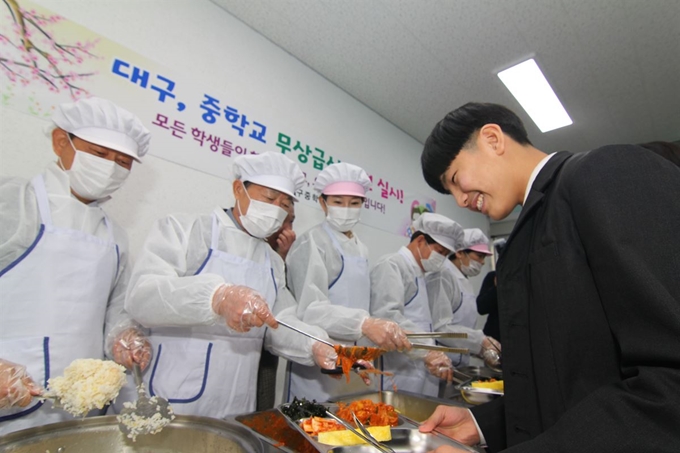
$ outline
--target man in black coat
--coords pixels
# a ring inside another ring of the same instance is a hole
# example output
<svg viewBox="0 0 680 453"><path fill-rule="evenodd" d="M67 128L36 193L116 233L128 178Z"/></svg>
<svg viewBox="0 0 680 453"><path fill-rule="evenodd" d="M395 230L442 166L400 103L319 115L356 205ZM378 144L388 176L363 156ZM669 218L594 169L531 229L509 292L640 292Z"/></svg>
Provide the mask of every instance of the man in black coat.
<svg viewBox="0 0 680 453"><path fill-rule="evenodd" d="M496 279L496 271L490 271L485 277L482 283L479 294L476 299L477 312L481 315L488 315L483 329L484 334L502 342L501 338L499 321L498 306Z"/></svg>
<svg viewBox="0 0 680 453"><path fill-rule="evenodd" d="M680 214L680 169L666 160L637 146L614 145L578 154L563 152L547 155L533 147L518 116L500 105L469 103L448 114L435 128L426 142L421 159L425 181L438 192L451 193L459 205L501 220L518 204L524 205L498 264L498 294L503 351L504 397L471 410L442 406L421 426L422 432L437 428L469 445L484 442L491 452L655 452L680 452Z"/></svg>

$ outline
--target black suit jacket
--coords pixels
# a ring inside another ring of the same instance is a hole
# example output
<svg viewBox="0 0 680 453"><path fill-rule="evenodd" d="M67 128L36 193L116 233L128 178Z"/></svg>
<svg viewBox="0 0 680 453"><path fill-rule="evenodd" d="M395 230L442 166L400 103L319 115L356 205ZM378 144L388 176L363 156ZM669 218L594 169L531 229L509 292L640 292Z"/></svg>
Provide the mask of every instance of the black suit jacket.
<svg viewBox="0 0 680 453"><path fill-rule="evenodd" d="M581 154L557 153L538 174L515 227L505 247L498 266L498 291L503 347L504 397L472 410L492 451L601 453L680 452L680 168L637 146L609 146Z"/></svg>
<svg viewBox="0 0 680 453"><path fill-rule="evenodd" d="M484 334L493 338L502 343L500 331L498 306L497 291L495 280L496 275L496 271L490 271L484 278L479 294L476 299L477 310L479 314L488 314L487 319L483 329Z"/></svg>

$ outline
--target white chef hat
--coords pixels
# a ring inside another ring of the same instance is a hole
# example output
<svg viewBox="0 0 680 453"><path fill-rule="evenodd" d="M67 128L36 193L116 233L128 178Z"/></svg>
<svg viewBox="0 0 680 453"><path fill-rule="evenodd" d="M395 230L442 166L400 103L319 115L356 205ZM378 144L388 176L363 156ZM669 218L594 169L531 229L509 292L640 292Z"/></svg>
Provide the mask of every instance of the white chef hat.
<svg viewBox="0 0 680 453"><path fill-rule="evenodd" d="M489 240L482 230L478 228L464 229L464 237L462 245L457 251L464 250L472 250L483 254L490 255L492 254L489 247Z"/></svg>
<svg viewBox="0 0 680 453"><path fill-rule="evenodd" d="M369 189L371 185L371 181L368 175L362 168L352 164L341 162L326 167L317 177L315 183L315 189L325 195L347 195L361 197L366 197L366 193Z"/></svg>
<svg viewBox="0 0 680 453"><path fill-rule="evenodd" d="M83 140L124 153L141 162L141 158L148 152L151 135L138 117L108 100L100 98L93 97L86 99L81 99L71 103L65 103L57 106L52 117L53 124ZM54 127L50 127L48 132L51 133Z"/></svg>
<svg viewBox="0 0 680 453"><path fill-rule="evenodd" d="M440 214L425 212L413 222L412 227L413 232L420 231L430 236L439 244L452 252L457 251L463 242L463 228L456 222Z"/></svg>
<svg viewBox="0 0 680 453"><path fill-rule="evenodd" d="M274 189L289 195L297 202L295 192L301 188L305 180L303 173L297 164L280 153L267 152L255 155L245 155L237 157L234 161L233 168L234 178L243 181L247 181Z"/></svg>

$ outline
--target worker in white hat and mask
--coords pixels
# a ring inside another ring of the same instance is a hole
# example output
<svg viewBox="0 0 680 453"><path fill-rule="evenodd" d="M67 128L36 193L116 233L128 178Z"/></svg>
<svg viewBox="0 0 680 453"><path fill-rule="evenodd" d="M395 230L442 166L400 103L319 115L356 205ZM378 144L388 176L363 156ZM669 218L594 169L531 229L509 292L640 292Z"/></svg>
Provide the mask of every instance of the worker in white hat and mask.
<svg viewBox="0 0 680 453"><path fill-rule="evenodd" d="M500 367L500 344L494 339L485 335L482 330L475 329L478 316L475 293L467 276L478 275L486 257L490 252L488 239L479 228L465 229L462 237L455 247L456 253L450 255L440 272L434 272L426 275L426 282L433 322L433 331L445 333L467 333L468 339L458 339L440 338L438 342L449 347L469 349L471 354L482 357L486 365L496 369ZM449 353L454 368L469 365L470 354L459 354Z"/></svg>
<svg viewBox="0 0 680 453"><path fill-rule="evenodd" d="M295 317L296 303L286 286L284 262L264 240L280 229L295 198L295 193L304 183L304 175L295 163L281 154L268 152L258 155L240 156L233 161L234 180L232 187L236 206L227 210L218 208L206 215L171 215L155 223L141 251L133 272L125 307L135 319L151 330L150 339L157 352L145 380L151 393L168 399L178 414L207 416L219 418L255 410L258 366L263 340L270 352L305 365L335 368L336 354L332 348L278 325L277 318L323 339L329 338L323 329L302 323Z"/></svg>
<svg viewBox="0 0 680 453"><path fill-rule="evenodd" d="M397 323L391 320L370 317L370 281L368 261L368 250L353 231L358 222L371 181L363 168L347 163L337 163L327 167L316 177L315 188L320 194L319 202L325 215L325 221L309 230L296 240L287 258L288 284L298 303L297 315L307 323L322 327L337 343L352 344L361 339L371 340L361 344L377 346L387 350L410 349L410 343ZM288 400L302 396L320 401L366 390L366 384L356 375L352 373L350 382L329 379L314 369L293 364L289 368Z"/></svg>
<svg viewBox="0 0 680 453"><path fill-rule="evenodd" d="M413 234L408 245L403 247L396 253L382 257L371 271L371 315L393 320L399 324L402 329L412 332L431 332L433 321L430 310L425 279L427 273L440 271L448 256L455 248L462 238L463 230L457 223L442 215L431 213L424 213L414 221L412 226ZM383 355L381 359L381 370L394 373L394 381L398 389L434 396L438 395L438 380L450 380L452 376L452 367L450 359L441 351L433 351L413 350L407 354L392 352ZM383 376L382 383L386 390L389 383ZM424 340L420 343L434 344L433 340ZM428 373L437 379L427 379Z"/></svg>
<svg viewBox="0 0 680 453"><path fill-rule="evenodd" d="M92 98L58 106L53 115L49 135L57 160L30 181L4 177L0 181L0 327L0 434L73 418L66 412L54 409L35 398L47 384L48 378L59 376L73 360L81 358L103 359L105 354L129 368L135 361L145 368L151 356L150 345L138 328L123 311L124 299L130 272L126 233L108 217L100 205L122 186L133 167L149 150L150 133L136 116L107 100Z"/></svg>
<svg viewBox="0 0 680 453"><path fill-rule="evenodd" d="M467 278L479 275L485 263L485 259L492 254L489 247L489 240L480 228L470 228L464 230L464 236L463 241L460 247L450 258L451 262L459 269L468 282Z"/></svg>

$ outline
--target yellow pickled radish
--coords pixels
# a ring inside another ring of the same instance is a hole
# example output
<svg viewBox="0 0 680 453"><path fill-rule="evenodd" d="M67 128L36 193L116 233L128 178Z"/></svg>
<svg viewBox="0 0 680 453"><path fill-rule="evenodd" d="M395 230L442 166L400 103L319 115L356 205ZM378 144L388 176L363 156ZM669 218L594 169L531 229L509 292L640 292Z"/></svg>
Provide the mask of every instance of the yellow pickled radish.
<svg viewBox="0 0 680 453"><path fill-rule="evenodd" d="M338 431L334 431L320 432L318 436L318 442L329 445L338 446L348 446L362 444L368 443L349 430L340 430ZM372 426L366 428L377 441L382 442L391 440L391 430L390 426Z"/></svg>
<svg viewBox="0 0 680 453"><path fill-rule="evenodd" d="M504 391L504 384L503 380L491 380L489 381L475 381L471 382L471 386L475 388L483 388L496 390L500 391Z"/></svg>

